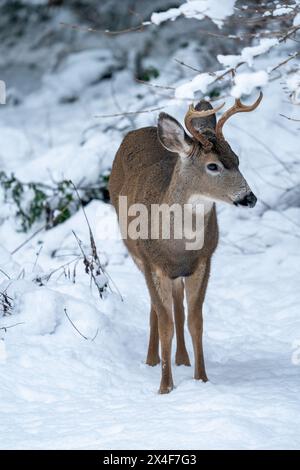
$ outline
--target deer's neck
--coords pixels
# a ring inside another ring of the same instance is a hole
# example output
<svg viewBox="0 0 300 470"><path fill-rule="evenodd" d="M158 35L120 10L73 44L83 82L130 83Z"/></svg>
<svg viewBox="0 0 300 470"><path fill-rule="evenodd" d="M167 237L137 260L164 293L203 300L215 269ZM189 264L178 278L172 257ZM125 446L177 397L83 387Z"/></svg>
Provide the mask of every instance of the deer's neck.
<svg viewBox="0 0 300 470"><path fill-rule="evenodd" d="M193 187L190 176L186 174L182 165L182 163L179 158L174 168L174 169L170 184L162 202L169 204L167 205L178 204L182 205L186 204L190 205L193 212L197 212L197 211L201 206L204 211L204 216L209 215L214 205L214 201L202 194L200 189L198 190L193 190L192 187Z"/></svg>

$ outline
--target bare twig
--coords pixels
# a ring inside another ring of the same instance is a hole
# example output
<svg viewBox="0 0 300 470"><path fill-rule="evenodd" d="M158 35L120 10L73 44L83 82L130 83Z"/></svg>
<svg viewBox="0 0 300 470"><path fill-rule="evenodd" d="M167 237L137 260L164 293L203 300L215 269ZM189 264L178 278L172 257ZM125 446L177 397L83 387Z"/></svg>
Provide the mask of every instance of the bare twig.
<svg viewBox="0 0 300 470"><path fill-rule="evenodd" d="M279 40L280 43L285 41L298 31L300 29L300 25L293 27L289 30L282 36L281 37Z"/></svg>
<svg viewBox="0 0 300 470"><path fill-rule="evenodd" d="M35 269L40 255L43 248L43 244L41 244L41 245L37 253L36 252L36 257L34 265L32 269L32 271L33 273Z"/></svg>
<svg viewBox="0 0 300 470"><path fill-rule="evenodd" d="M279 115L291 121L298 122L300 122L300 119L296 119L285 115L280 113L279 114Z"/></svg>
<svg viewBox="0 0 300 470"><path fill-rule="evenodd" d="M270 70L270 72L272 72L276 70L280 67L284 65L293 59L300 55L300 52L296 52L294 53L289 57L283 61L281 62Z"/></svg>
<svg viewBox="0 0 300 470"><path fill-rule="evenodd" d="M13 255L22 248L30 241L39 233L46 229L47 225L45 224L37 230L31 235L23 242L16 248L11 252L11 255Z"/></svg>
<svg viewBox="0 0 300 470"><path fill-rule="evenodd" d="M135 81L141 84L148 86L148 87L157 88L169 90L175 90L175 87L164 85L153 84L149 82L139 79L136 77L135 76Z"/></svg>
<svg viewBox="0 0 300 470"><path fill-rule="evenodd" d="M174 61L179 64L198 73L202 73L200 72L202 71L180 60L175 58Z"/></svg>
<svg viewBox="0 0 300 470"><path fill-rule="evenodd" d="M105 30L99 30L89 27L83 27L76 24L72 24L64 22L60 22L59 24L64 27L76 30L101 34L108 35L114 35L112 36L134 32L140 32L144 30L145 26L148 26L152 23L149 23L145 22L135 27L133 27L117 31L112 31L107 29Z"/></svg>
<svg viewBox="0 0 300 470"><path fill-rule="evenodd" d="M103 115L96 115L93 117L98 118L105 118L118 117L132 115L140 114L149 113L161 110L165 108L167 106L161 106L163 107L158 107L146 110L136 111L119 113Z"/></svg>
<svg viewBox="0 0 300 470"><path fill-rule="evenodd" d="M28 243L38 234L47 228L48 226L49 225L45 224L38 229L23 242L16 248L11 252L11 255L13 255L22 248ZM53 224L55 224L57 219L67 210L68 207L67 204L53 220Z"/></svg>
<svg viewBox="0 0 300 470"><path fill-rule="evenodd" d="M67 312L66 306L64 309L64 312L67 318L73 327L78 333L78 334L86 340L90 341L94 341L98 335L99 329L97 329L96 333L93 338L89 338L87 337L82 333L80 331L73 322L69 316Z"/></svg>
<svg viewBox="0 0 300 470"><path fill-rule="evenodd" d="M53 270L49 273L42 276L36 276L35 281L35 282L43 284L44 280L46 282L48 282L53 275L54 274L67 267L74 263L78 262L80 260L80 256L77 256L77 257L70 261L64 264Z"/></svg>
<svg viewBox="0 0 300 470"><path fill-rule="evenodd" d="M11 278L2 268L0 268L0 272L5 275L8 279L12 279Z"/></svg>
<svg viewBox="0 0 300 470"><path fill-rule="evenodd" d="M19 325L24 324L24 322L20 322L12 325L1 327L0 326L0 330L4 330L5 332L9 329Z"/></svg>

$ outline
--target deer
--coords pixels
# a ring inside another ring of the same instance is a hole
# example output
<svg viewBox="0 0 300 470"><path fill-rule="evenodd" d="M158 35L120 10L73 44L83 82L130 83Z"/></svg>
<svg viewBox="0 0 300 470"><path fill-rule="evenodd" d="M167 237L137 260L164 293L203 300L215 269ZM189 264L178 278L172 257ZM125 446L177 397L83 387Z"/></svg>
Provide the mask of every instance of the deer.
<svg viewBox="0 0 300 470"><path fill-rule="evenodd" d="M186 347L184 333L185 320L184 297L186 295L188 329L191 336L194 355L194 379L205 382L208 380L206 372L203 350L203 306L210 273L212 256L218 245L218 228L216 203L222 202L237 206L254 207L257 199L239 169L239 159L223 135L223 126L230 117L237 113L253 111L257 108L263 96L261 91L259 97L252 105L243 104L240 99L235 99L235 103L217 121L216 114L225 104L213 108L209 101L201 100L194 106L190 105L184 119L186 130L175 118L164 112L159 113L157 126L144 127L130 132L125 136L115 156L109 181L110 198L119 218L120 225L119 206L120 196L127 197L129 206L138 203L150 208L151 204L192 204L193 211L198 210L195 201L203 206L203 244L199 249L187 250L184 240L156 238L124 237L124 242L132 258L144 276L150 297L150 333L146 364L153 367L161 362L161 377L159 393L164 394L169 393L174 387L172 375L171 356L172 342L175 329L176 335L176 345L175 364L190 366L190 360ZM128 220L133 220L128 214Z"/></svg>

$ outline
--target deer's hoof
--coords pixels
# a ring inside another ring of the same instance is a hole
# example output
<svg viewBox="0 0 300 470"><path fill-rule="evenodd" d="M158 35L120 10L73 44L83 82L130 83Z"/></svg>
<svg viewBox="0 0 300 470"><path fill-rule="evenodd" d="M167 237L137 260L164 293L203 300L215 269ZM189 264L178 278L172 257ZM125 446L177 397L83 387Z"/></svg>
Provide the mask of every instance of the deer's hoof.
<svg viewBox="0 0 300 470"><path fill-rule="evenodd" d="M158 393L161 394L167 394L171 392L174 388L173 380L172 379L169 381L162 381L160 385L160 386Z"/></svg>
<svg viewBox="0 0 300 470"><path fill-rule="evenodd" d="M148 356L146 360L146 364L153 367L159 364L160 362L160 358L157 354L157 356Z"/></svg>
<svg viewBox="0 0 300 470"><path fill-rule="evenodd" d="M187 351L182 351L184 352L176 352L175 360L175 364L178 366L183 365L187 366L191 366L189 358Z"/></svg>
<svg viewBox="0 0 300 470"><path fill-rule="evenodd" d="M167 394L171 392L173 390L174 386L172 385L170 386L166 386L168 387L162 386L160 387L158 393L161 394Z"/></svg>
<svg viewBox="0 0 300 470"><path fill-rule="evenodd" d="M208 379L206 373L203 373L199 374L195 374L194 379L196 380L200 380L205 383L206 382L208 382Z"/></svg>

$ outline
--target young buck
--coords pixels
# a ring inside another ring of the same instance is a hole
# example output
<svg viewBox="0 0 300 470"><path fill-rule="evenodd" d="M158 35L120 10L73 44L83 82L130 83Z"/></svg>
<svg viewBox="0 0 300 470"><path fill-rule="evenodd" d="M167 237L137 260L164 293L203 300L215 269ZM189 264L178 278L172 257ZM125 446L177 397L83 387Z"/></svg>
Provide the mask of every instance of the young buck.
<svg viewBox="0 0 300 470"><path fill-rule="evenodd" d="M143 204L150 211L153 204L181 205L190 204L192 217L196 216L197 208L196 203L202 205L204 240L203 245L197 249L187 249L185 236L180 240L173 238L165 239L160 232L157 238L129 236L124 241L133 259L144 274L151 299L150 324L150 337L146 364L153 366L160 362L159 349L159 341L161 348L162 375L159 393L169 393L173 387L171 364L171 347L174 330L173 314L174 315L177 343L175 363L189 366L190 362L184 339L184 288L186 293L188 312L188 326L193 345L195 362L194 379L207 381L203 354L202 339L203 327L202 308L209 277L211 258L218 244L218 229L215 202L223 201L233 205L253 207L256 203L256 199L239 169L239 159L223 136L222 130L225 123L235 113L252 111L258 106L262 98L262 92L254 105L246 106L238 99L232 107L216 122L216 113L223 105L213 109L209 102L203 100L198 103L195 108L191 105L185 117L185 125L191 136L187 134L179 122L166 113L160 113L157 127L146 127L127 133L115 157L109 184L111 200L120 218L119 207L120 196L126 196L128 207L134 204ZM133 218L127 214L128 224Z"/></svg>

